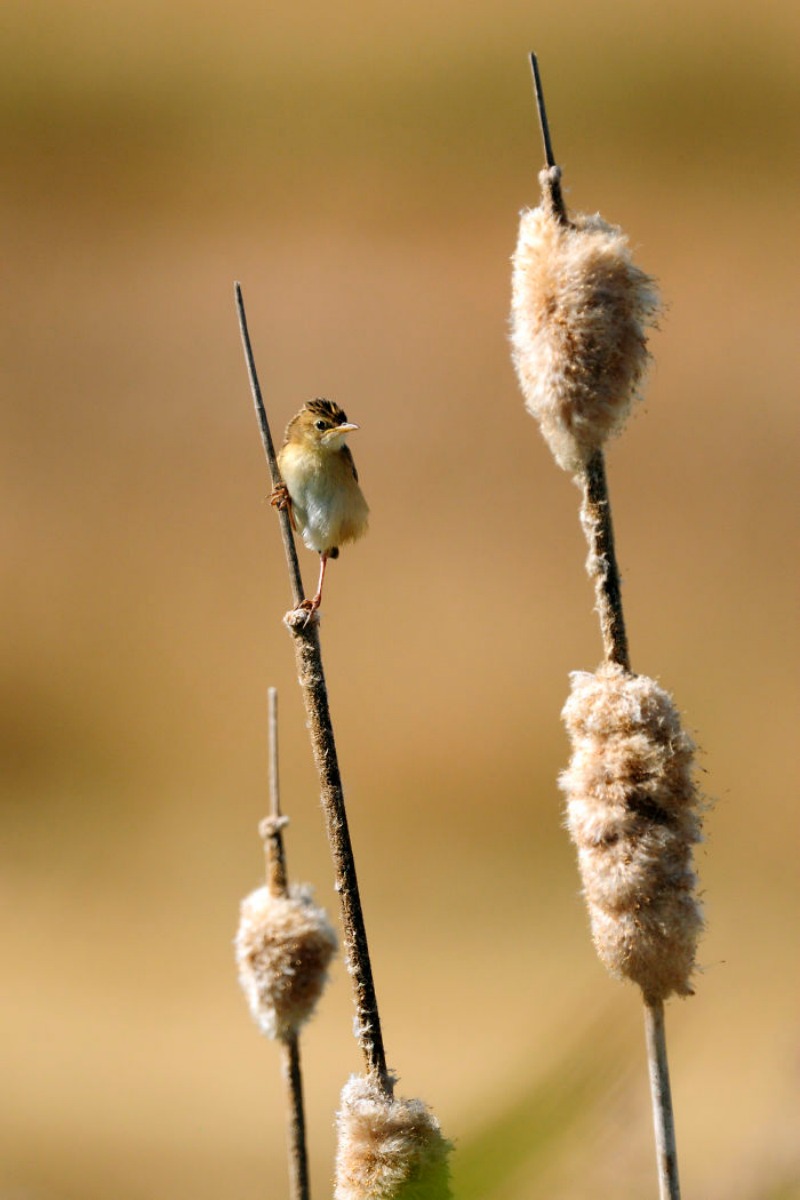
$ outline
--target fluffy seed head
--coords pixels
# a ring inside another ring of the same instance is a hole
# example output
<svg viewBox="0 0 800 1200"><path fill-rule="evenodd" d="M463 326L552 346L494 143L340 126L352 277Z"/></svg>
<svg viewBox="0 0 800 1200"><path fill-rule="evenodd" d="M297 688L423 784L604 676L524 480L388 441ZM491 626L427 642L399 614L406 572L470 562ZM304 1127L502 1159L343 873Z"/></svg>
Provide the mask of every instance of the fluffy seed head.
<svg viewBox="0 0 800 1200"><path fill-rule="evenodd" d="M638 391L648 360L646 327L655 323L660 303L654 281L634 265L625 235L596 215L574 215L566 226L549 210L542 207L522 212L517 246L513 257L511 335L513 360L528 411L535 417L556 461L564 469L576 474L609 436L620 431Z"/></svg>
<svg viewBox="0 0 800 1200"><path fill-rule="evenodd" d="M612 974L636 981L648 1001L692 993L690 982L702 920L692 862L692 846L701 840L700 800L692 776L695 745L682 728L672 697L650 678L629 674L617 665L605 664L594 674L574 672L571 693L562 714L573 746L570 764L559 780L567 799L567 826L578 851L579 867L597 953Z"/></svg>
<svg viewBox="0 0 800 1200"><path fill-rule="evenodd" d="M286 896L273 896L267 887L257 889L244 899L241 905L239 926L235 940L235 950L240 982L254 1019L264 1034L271 1038L281 1038L297 1030L311 1015L327 980L327 969L337 945L336 936L323 910L312 903L310 887L293 885Z"/></svg>
<svg viewBox="0 0 800 1200"><path fill-rule="evenodd" d="M334 1200L446 1200L450 1197L448 1157L451 1146L441 1133L438 1121L421 1100L389 1099L375 1081L368 1077L352 1076L342 1091L340 1111L337 1116L337 1149Z"/></svg>

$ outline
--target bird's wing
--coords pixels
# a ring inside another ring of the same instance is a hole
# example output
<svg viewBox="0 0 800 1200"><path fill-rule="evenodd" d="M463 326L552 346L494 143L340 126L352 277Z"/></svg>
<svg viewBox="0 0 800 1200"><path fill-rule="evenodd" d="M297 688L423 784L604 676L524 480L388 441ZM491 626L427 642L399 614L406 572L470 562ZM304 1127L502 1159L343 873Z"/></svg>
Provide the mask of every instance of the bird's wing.
<svg viewBox="0 0 800 1200"><path fill-rule="evenodd" d="M350 448L346 444L342 447L341 452L343 459L349 466L352 472L354 478L358 483L358 474Z"/></svg>

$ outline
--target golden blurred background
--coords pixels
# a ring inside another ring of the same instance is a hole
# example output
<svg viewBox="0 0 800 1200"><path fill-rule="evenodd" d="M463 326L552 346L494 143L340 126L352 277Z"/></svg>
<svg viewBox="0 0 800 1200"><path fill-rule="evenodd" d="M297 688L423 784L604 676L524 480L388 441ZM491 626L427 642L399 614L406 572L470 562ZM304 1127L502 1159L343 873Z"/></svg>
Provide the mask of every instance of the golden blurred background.
<svg viewBox="0 0 800 1200"><path fill-rule="evenodd" d="M796 275L789 234L796 210L797 4L480 2L191 4L178 0L5 0L0 21L3 267L4 782L3 797L0 1184L1 1200L253 1200L287 1195L282 1098L275 1047L259 1038L236 985L231 946L240 898L262 877L257 824L266 807L266 686L278 686L289 867L335 913L335 897L288 636L280 623L290 594L236 327L232 282L241 279L264 393L276 436L305 398L328 394L362 427L351 443L372 510L371 535L330 567L322 640L389 1058L404 1094L424 1097L456 1143L457 1195L495 1200L656 1195L638 994L608 978L594 956L555 780L568 752L559 719L571 669L594 669L601 653L573 484L553 464L519 397L508 354L509 265L520 207L535 203L542 155L526 55L538 51L568 203L622 224L668 301L644 404L607 458L634 666L671 689L703 748L704 788L715 802L698 859L708 920L696 997L667 1008L684 1195L709 1200L798 1196L798 988L796 522ZM314 1195L330 1195L334 1113L341 1084L359 1065L343 966L304 1040ZM576 1100L558 1110L558 1087L574 1075ZM317 562L300 551L309 585Z"/></svg>

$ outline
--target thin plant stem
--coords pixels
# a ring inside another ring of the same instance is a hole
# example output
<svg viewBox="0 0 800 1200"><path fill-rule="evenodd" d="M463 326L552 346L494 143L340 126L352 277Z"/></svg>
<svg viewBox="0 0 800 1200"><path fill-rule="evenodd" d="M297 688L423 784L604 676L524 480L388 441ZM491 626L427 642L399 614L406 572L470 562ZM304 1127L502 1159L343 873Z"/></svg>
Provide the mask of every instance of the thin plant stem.
<svg viewBox="0 0 800 1200"><path fill-rule="evenodd" d="M234 285L237 310L241 335L249 379L264 449L268 464L273 489L283 482L281 477L276 454L258 380L248 328L241 286L237 281ZM287 561L294 604L296 608L303 602L304 596L301 573L291 525L291 520L288 509L279 510L280 527Z"/></svg>
<svg viewBox="0 0 800 1200"><path fill-rule="evenodd" d="M677 1153L666 1043L663 1000L645 1002L644 1014L658 1170L660 1200L680 1200Z"/></svg>
<svg viewBox="0 0 800 1200"><path fill-rule="evenodd" d="M597 450L588 462L581 480L584 496L581 517L590 548L590 573L595 581L597 602L606 659L630 670L627 638L621 599L620 577L615 553L611 509L602 450ZM536 102L540 123L546 166L540 177L543 205L552 211L563 225L570 224L561 188L561 170L555 159L537 56L531 51L530 58Z"/></svg>
<svg viewBox="0 0 800 1200"><path fill-rule="evenodd" d="M611 509L603 451L599 449L593 453L580 477L583 494L581 520L589 545L589 573L595 582L597 605L606 660L630 670L629 651L622 604L620 575L616 558ZM547 168L540 176L543 205L552 210L561 222L568 225L569 221L560 186L561 170L555 162L538 60L532 52L530 58Z"/></svg>
<svg viewBox="0 0 800 1200"><path fill-rule="evenodd" d="M294 1032L281 1040L281 1068L288 1097L287 1134L289 1147L290 1200L310 1200L310 1191L302 1078L298 1034Z"/></svg>
<svg viewBox="0 0 800 1200"><path fill-rule="evenodd" d="M588 571L595 584L596 603L606 661L620 666L630 673L630 657L622 603L620 575L616 557L610 499L602 450L598 449L592 455L578 478L583 494L581 521L589 546ZM653 1002L644 997L647 1052L655 1133L660 1200L680 1200L674 1119L669 1078L663 1001ZM540 176L543 205L551 210L563 224L569 224L560 184L561 171L554 159L538 64L535 54L530 54L535 90L545 151L546 169Z"/></svg>
<svg viewBox="0 0 800 1200"><path fill-rule="evenodd" d="M561 188L561 168L557 165L554 155L540 72L536 53L530 52L530 62L533 78L535 96L545 155L546 169L540 176L543 194L543 201L562 225L570 225Z"/></svg>
<svg viewBox="0 0 800 1200"><path fill-rule="evenodd" d="M306 611L298 607L304 597L288 513L280 512L284 544L295 601L295 611L286 614L285 623L292 636L298 677L304 703L313 754L320 781L321 800L335 872L335 889L340 896L346 965L353 985L356 1014L356 1034L367 1069L388 1097L392 1095L393 1081L387 1070L377 1001L340 772L319 640L319 623L316 612L310 622ZM279 478L267 416L258 382L254 359L247 331L244 303L240 285L235 284L236 301L252 392L274 487Z"/></svg>
<svg viewBox="0 0 800 1200"><path fill-rule="evenodd" d="M615 663L630 672L630 658L621 595L621 581L616 557L610 498L608 490L603 451L598 449L590 458L580 478L583 495L581 510L581 523L589 545L588 572L595 584L596 608L599 618L606 662Z"/></svg>
<svg viewBox="0 0 800 1200"><path fill-rule="evenodd" d="M335 890L339 893L342 910L345 958L353 986L356 1011L356 1033L368 1072L375 1076L389 1096L392 1091L392 1083L387 1073L380 1021L357 878L320 649L317 620L305 627L306 613L288 614L287 623L293 635L298 677L302 692L314 757L320 779L322 804L335 870Z"/></svg>
<svg viewBox="0 0 800 1200"><path fill-rule="evenodd" d="M530 61L533 78L535 94L545 154L545 160L547 167L553 167L557 165L554 154L547 115L543 89L537 55L531 51Z"/></svg>
<svg viewBox="0 0 800 1200"><path fill-rule="evenodd" d="M287 1135L291 1200L310 1200L310 1191L302 1076L298 1032L294 1030L281 1038L281 1070L286 1091L287 1107ZM281 815L278 772L277 705L277 690L270 687L268 694L270 814L259 826L265 845L268 888L272 896L286 896L288 886L283 831L288 819Z"/></svg>
<svg viewBox="0 0 800 1200"><path fill-rule="evenodd" d="M289 820L281 814L278 763L278 739L277 735L278 715L277 690L272 687L268 689L269 778L270 816L261 824L260 832L264 840L268 884L271 895L278 897L286 895L288 882L283 836L282 831Z"/></svg>

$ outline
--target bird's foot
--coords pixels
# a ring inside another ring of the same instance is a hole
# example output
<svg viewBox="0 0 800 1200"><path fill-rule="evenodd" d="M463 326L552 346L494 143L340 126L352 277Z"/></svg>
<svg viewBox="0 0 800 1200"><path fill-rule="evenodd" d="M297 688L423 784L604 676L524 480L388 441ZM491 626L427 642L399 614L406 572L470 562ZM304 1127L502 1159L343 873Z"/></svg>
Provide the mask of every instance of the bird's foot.
<svg viewBox="0 0 800 1200"><path fill-rule="evenodd" d="M320 607L321 603L321 593L318 592L311 600L305 598L298 607L306 611L307 615L303 624L306 628L314 615Z"/></svg>
<svg viewBox="0 0 800 1200"><path fill-rule="evenodd" d="M282 511L290 505L291 501L287 486L284 482L279 482L273 489L270 496L270 504Z"/></svg>
<svg viewBox="0 0 800 1200"><path fill-rule="evenodd" d="M287 486L284 482L280 482L273 490L270 496L270 504L280 512L288 510L290 520L292 528L296 532L297 528L294 517L292 502Z"/></svg>

